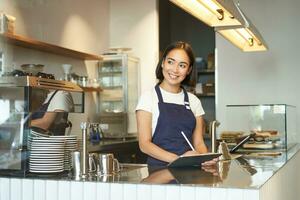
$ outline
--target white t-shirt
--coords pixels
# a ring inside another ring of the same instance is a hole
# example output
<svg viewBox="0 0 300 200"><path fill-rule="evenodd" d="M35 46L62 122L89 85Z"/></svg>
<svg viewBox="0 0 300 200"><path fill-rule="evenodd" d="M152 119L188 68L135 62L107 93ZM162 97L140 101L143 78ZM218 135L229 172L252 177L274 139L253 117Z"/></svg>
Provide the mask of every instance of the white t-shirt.
<svg viewBox="0 0 300 200"><path fill-rule="evenodd" d="M51 100L47 110L48 111L52 112L56 110L62 110L66 112L70 112L74 111L74 106L73 99L70 93L68 92L59 90L53 97L52 100ZM44 103L47 103L55 91L53 91L49 93Z"/></svg>
<svg viewBox="0 0 300 200"><path fill-rule="evenodd" d="M155 88L153 88L153 89L142 94L140 97L136 110L143 110L152 113L152 134L153 136L156 127L158 118L159 116L158 99L157 94L155 90ZM184 105L184 94L183 89L181 92L177 93L171 93L166 91L160 87L160 90L162 94L163 101L166 103L173 103L175 104ZM200 100L193 94L188 92L188 96L191 110L193 113L195 117L201 116L205 114Z"/></svg>
<svg viewBox="0 0 300 200"><path fill-rule="evenodd" d="M72 96L69 92L59 90L54 96L50 102L47 111L52 112L56 110L62 110L66 112L73 112L74 110L74 104ZM24 101L18 100L16 100L15 103L15 112L24 112ZM43 103L43 104L47 103L55 91L52 91L48 93L46 98Z"/></svg>

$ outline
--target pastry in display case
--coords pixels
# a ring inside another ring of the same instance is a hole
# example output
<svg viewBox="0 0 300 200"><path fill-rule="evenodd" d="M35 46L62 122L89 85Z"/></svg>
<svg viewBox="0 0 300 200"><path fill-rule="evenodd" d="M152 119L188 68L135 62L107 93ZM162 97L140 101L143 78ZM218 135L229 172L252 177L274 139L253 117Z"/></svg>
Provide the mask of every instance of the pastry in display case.
<svg viewBox="0 0 300 200"><path fill-rule="evenodd" d="M137 103L139 95L139 80L138 76L139 64L139 59L131 56L125 53L114 53L107 55L103 55L103 59L100 63L98 74L100 85L103 90L100 95L99 108L100 108L99 119L103 133L105 138L122 138L129 137L129 135L136 136L136 130L135 107Z"/></svg>
<svg viewBox="0 0 300 200"><path fill-rule="evenodd" d="M227 141L231 146L238 143L249 134L253 135L238 151L262 151L270 150L283 151L287 150L299 141L296 132L296 107L294 106L283 104L264 104L260 105L226 105L226 126L224 130L220 135L221 140Z"/></svg>

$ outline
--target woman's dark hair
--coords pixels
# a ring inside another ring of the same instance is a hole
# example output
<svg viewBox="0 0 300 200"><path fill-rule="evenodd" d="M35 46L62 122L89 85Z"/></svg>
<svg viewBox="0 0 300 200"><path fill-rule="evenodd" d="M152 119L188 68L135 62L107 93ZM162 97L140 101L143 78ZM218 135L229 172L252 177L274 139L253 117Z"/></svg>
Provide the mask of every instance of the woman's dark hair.
<svg viewBox="0 0 300 200"><path fill-rule="evenodd" d="M191 81L191 76L193 75L195 59L194 54L192 48L188 43L182 41L178 41L169 45L164 51L157 65L156 70L156 77L158 80L160 85L164 78L162 71L162 64L169 52L175 49L180 49L184 50L187 54L189 58L190 66L192 69L191 71L182 82L182 85L187 85L189 86L194 85L193 81Z"/></svg>

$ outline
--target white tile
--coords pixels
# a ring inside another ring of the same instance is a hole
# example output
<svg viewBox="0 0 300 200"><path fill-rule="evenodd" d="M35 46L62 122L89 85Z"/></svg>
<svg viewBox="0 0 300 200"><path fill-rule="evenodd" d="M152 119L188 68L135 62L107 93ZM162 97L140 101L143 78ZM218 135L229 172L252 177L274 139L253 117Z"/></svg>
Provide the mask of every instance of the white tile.
<svg viewBox="0 0 300 200"><path fill-rule="evenodd" d="M110 183L97 183L96 189L97 199L102 200L109 200L110 198Z"/></svg>
<svg viewBox="0 0 300 200"><path fill-rule="evenodd" d="M123 184L115 183L111 183L110 186L110 200L123 200Z"/></svg>
<svg viewBox="0 0 300 200"><path fill-rule="evenodd" d="M228 189L227 192L227 196L226 200L242 200L243 194L243 189Z"/></svg>
<svg viewBox="0 0 300 200"><path fill-rule="evenodd" d="M222 188L211 188L211 194L210 192L211 197L210 200L214 200L227 199L227 190Z"/></svg>
<svg viewBox="0 0 300 200"><path fill-rule="evenodd" d="M46 200L46 194L45 196L46 190L45 185L46 187L46 185L44 180L41 180L35 179L33 184L34 186L34 200Z"/></svg>
<svg viewBox="0 0 300 200"><path fill-rule="evenodd" d="M191 200L195 200L195 187L191 186L181 186L180 189L181 187L180 195L180 199L184 200L185 199Z"/></svg>
<svg viewBox="0 0 300 200"><path fill-rule="evenodd" d="M169 200L180 200L180 186L174 185L170 186L169 184L167 187L166 185L166 199Z"/></svg>
<svg viewBox="0 0 300 200"><path fill-rule="evenodd" d="M136 200L137 198L137 188L136 184L124 184L123 191L124 200Z"/></svg>
<svg viewBox="0 0 300 200"><path fill-rule="evenodd" d="M207 187L196 187L195 192L195 199L201 199L210 200L211 198L211 191L210 191L211 189Z"/></svg>
<svg viewBox="0 0 300 200"><path fill-rule="evenodd" d="M46 183L46 192L45 197L46 195L46 200L58 200L58 181L51 180L47 180Z"/></svg>
<svg viewBox="0 0 300 200"><path fill-rule="evenodd" d="M9 200L10 198L10 179L6 178L1 178L0 181L0 200Z"/></svg>
<svg viewBox="0 0 300 200"><path fill-rule="evenodd" d="M83 200L83 184L86 184L83 182L72 181L70 186L72 187L70 189L71 195L70 199L73 200Z"/></svg>
<svg viewBox="0 0 300 200"><path fill-rule="evenodd" d="M34 192L33 180L31 179L23 179L22 182L22 195L23 199L21 200L33 200L34 198L33 192Z"/></svg>
<svg viewBox="0 0 300 200"><path fill-rule="evenodd" d="M58 181L58 200L71 200L71 191L70 187L71 189L70 182L68 181Z"/></svg>
<svg viewBox="0 0 300 200"><path fill-rule="evenodd" d="M243 192L243 199L241 200L259 200L259 190L251 189L244 189Z"/></svg>
<svg viewBox="0 0 300 200"><path fill-rule="evenodd" d="M96 197L97 195L96 190L97 186L96 188L96 183L94 182L85 182L84 185L84 195L83 193L84 198L82 199L87 200L94 200L98 199Z"/></svg>
<svg viewBox="0 0 300 200"><path fill-rule="evenodd" d="M11 192L10 197L13 200L21 200L22 198L22 180L20 179L16 179L12 178L10 182L10 189L11 187L10 194Z"/></svg>
<svg viewBox="0 0 300 200"><path fill-rule="evenodd" d="M137 187L137 199L139 200L143 199L141 200L151 200L151 185L143 184L138 184Z"/></svg>
<svg viewBox="0 0 300 200"><path fill-rule="evenodd" d="M151 199L154 200L162 199L166 199L166 190L164 185L152 185L151 192Z"/></svg>

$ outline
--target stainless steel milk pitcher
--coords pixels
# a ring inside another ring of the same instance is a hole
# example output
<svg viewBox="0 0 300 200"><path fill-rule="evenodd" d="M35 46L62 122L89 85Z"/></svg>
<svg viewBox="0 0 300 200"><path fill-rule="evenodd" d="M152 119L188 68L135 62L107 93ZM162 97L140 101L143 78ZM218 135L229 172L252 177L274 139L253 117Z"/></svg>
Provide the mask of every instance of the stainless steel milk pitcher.
<svg viewBox="0 0 300 200"><path fill-rule="evenodd" d="M105 154L98 154L99 165L98 166L97 170L97 174L101 176L104 175L112 175L120 171L120 168L118 160L113 157L115 156L111 153L107 153Z"/></svg>
<svg viewBox="0 0 300 200"><path fill-rule="evenodd" d="M98 154L96 153L89 153L88 158L88 170L89 174L95 174L96 176L98 161Z"/></svg>

